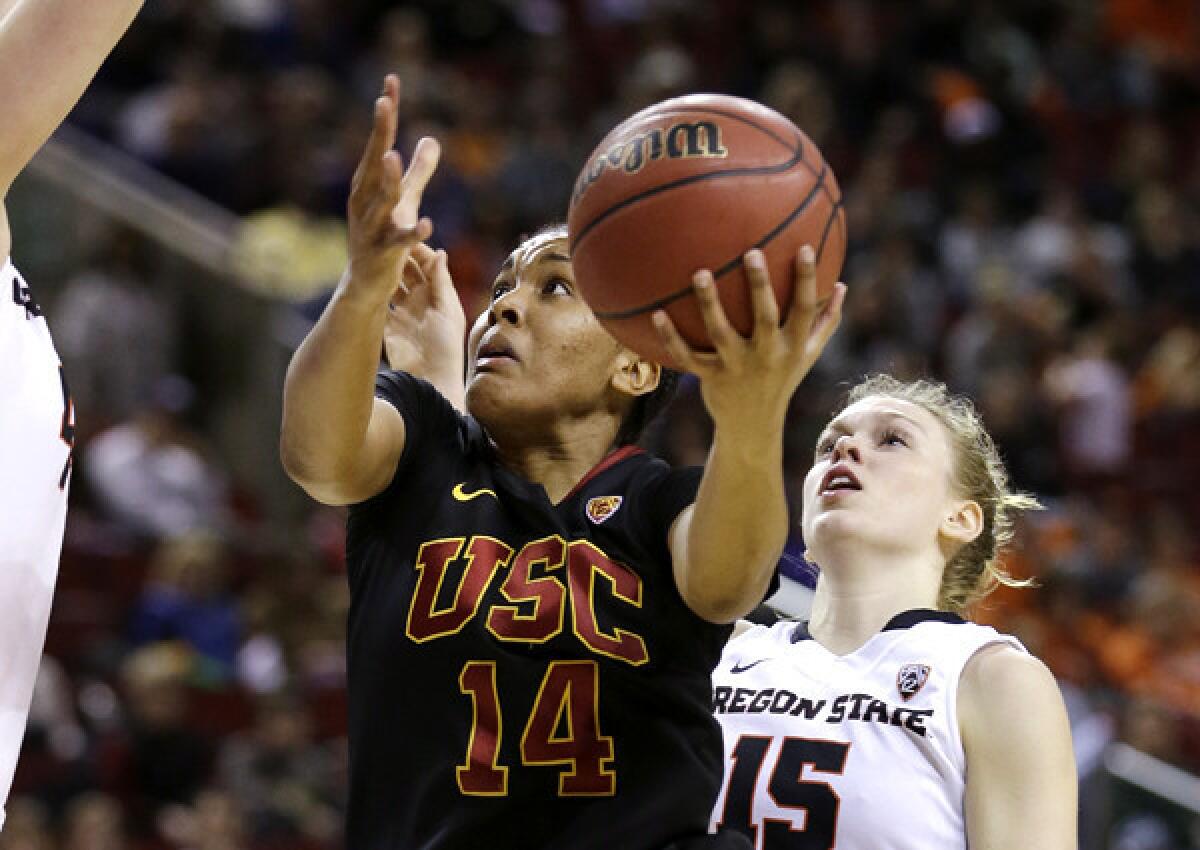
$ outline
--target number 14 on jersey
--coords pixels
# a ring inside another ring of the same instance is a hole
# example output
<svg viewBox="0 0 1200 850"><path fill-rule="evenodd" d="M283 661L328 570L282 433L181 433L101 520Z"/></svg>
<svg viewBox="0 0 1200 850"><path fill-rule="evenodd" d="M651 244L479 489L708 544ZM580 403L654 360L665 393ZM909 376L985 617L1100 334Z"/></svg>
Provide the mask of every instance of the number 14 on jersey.
<svg viewBox="0 0 1200 850"><path fill-rule="evenodd" d="M557 790L560 796L612 796L616 789L613 739L601 733L597 712L599 679L596 661L554 661L548 666L520 740L520 763L530 766L561 766ZM456 777L461 793L474 796L506 796L509 766L500 764L500 750L506 722L502 714L496 665L493 661L469 661L459 675L459 690L472 700L473 720L465 761L456 768Z"/></svg>

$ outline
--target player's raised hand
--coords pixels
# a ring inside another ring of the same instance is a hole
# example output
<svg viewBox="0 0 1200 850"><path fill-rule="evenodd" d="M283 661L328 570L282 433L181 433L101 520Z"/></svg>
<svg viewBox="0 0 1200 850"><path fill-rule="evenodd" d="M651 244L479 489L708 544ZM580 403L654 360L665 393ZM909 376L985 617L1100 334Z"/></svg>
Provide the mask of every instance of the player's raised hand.
<svg viewBox="0 0 1200 850"><path fill-rule="evenodd" d="M772 438L781 425L794 391L818 358L839 325L846 286L839 282L830 297L818 300L815 259L812 247L803 245L796 258L796 281L790 313L781 326L779 312L762 251L752 250L743 257L751 291L755 323L750 337L744 337L730 324L719 301L713 274L708 269L695 273L693 286L714 351L702 352L692 349L683 339L666 313L658 310L652 319L665 346L680 367L699 376L705 405L720 431Z"/></svg>
<svg viewBox="0 0 1200 850"><path fill-rule="evenodd" d="M419 206L424 191L437 166L441 150L436 140L426 137L419 141L407 170L394 148L397 132L400 84L395 74L385 77L383 93L375 102L373 127L362 157L354 175L348 205L349 281L351 286L365 288L385 299L401 284L403 268L413 245L429 237L433 230L429 219L419 217Z"/></svg>
<svg viewBox="0 0 1200 850"><path fill-rule="evenodd" d="M384 331L385 354L390 367L430 381L458 410L465 410L465 389L464 385L466 317L448 269L448 259L445 251L435 251L423 243L415 243L404 267L402 283L393 294L387 308L388 316Z"/></svg>

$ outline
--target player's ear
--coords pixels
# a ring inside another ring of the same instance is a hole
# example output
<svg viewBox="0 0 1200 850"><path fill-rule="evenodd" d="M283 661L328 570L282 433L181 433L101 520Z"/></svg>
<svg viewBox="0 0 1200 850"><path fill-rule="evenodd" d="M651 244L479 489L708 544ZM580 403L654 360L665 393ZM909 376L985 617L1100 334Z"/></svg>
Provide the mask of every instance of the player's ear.
<svg viewBox="0 0 1200 850"><path fill-rule="evenodd" d="M613 388L623 394L636 397L651 393L658 387L661 376L661 367L657 364L644 359L629 349L624 349L618 354L617 363L611 381Z"/></svg>
<svg viewBox="0 0 1200 850"><path fill-rule="evenodd" d="M979 504L973 500L958 500L952 504L943 518L940 529L941 535L959 546L967 545L972 542L982 533L984 524L983 512Z"/></svg>

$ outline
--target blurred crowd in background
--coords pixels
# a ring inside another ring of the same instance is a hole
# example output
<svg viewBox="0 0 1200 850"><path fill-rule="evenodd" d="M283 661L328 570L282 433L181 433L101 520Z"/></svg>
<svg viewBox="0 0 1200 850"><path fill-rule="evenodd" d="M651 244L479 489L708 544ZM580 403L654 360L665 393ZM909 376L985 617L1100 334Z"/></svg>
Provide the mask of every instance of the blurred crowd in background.
<svg viewBox="0 0 1200 850"><path fill-rule="evenodd" d="M1116 739L1195 774L1200 771L1200 142L1200 6L1190 0L763 0L151 0L71 120L243 218L232 257L246 286L311 321L343 270L345 197L385 71L402 77L402 150L424 134L442 139L445 156L425 202L470 317L481 309L491 277L521 234L564 218L573 176L598 139L631 111L680 92L717 91L757 98L789 116L815 140L837 173L847 201L849 298L842 330L796 398L786 454L791 493L797 501L815 436L851 380L870 371L936 376L976 399L1019 487L1038 495L1047 509L1024 520L1009 570L1038 580L1036 589L1004 590L975 615L1017 635L1059 676L1071 711L1082 780L1082 850L1173 850L1200 845L1188 819L1101 778L1105 746ZM113 229L89 247L89 262L40 291L77 402L79 440L58 599L1 848L27 850L333 850L339 847L345 787L344 623L347 605L340 512L308 504L286 519L265 509L245 470L278 461L270 445L257 457L224 455L209 439L207 345L154 246L132 230ZM689 382L647 443L675 463L702 463L710 431L695 385Z"/></svg>

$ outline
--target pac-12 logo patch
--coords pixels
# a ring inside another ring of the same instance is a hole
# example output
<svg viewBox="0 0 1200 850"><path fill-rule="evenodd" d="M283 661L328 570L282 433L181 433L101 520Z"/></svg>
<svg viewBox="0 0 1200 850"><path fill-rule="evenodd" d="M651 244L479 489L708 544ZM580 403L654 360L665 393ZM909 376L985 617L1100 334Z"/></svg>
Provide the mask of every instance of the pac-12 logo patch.
<svg viewBox="0 0 1200 850"><path fill-rule="evenodd" d="M601 524L617 512L624 498L620 496L606 496L593 498L588 501L585 510L587 516L594 524Z"/></svg>
<svg viewBox="0 0 1200 850"><path fill-rule="evenodd" d="M897 687L902 698L906 701L916 695L927 681L931 669L928 665L920 664L905 664L899 670L897 676Z"/></svg>

